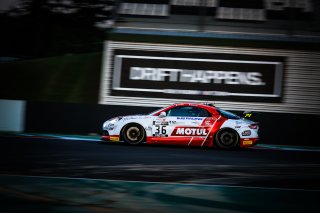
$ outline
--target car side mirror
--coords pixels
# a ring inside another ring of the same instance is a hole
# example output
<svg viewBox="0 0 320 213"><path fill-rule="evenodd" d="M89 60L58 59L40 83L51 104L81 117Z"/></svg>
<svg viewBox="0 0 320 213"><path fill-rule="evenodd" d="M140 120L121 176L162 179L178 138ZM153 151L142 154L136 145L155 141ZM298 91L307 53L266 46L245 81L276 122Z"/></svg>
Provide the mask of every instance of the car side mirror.
<svg viewBox="0 0 320 213"><path fill-rule="evenodd" d="M160 113L158 117L162 118L165 117L166 117L166 111L165 113L164 111Z"/></svg>

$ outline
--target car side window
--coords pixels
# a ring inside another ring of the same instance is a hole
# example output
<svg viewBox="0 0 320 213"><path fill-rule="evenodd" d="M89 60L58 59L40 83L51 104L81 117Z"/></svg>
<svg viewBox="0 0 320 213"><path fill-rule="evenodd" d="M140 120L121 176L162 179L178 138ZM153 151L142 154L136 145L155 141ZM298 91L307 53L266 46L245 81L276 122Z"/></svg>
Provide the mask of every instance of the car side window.
<svg viewBox="0 0 320 213"><path fill-rule="evenodd" d="M206 110L201 108L189 106L184 106L182 107L176 107L171 109L167 111L167 116L188 117L211 117L210 113Z"/></svg>
<svg viewBox="0 0 320 213"><path fill-rule="evenodd" d="M211 114L206 110L201 108L197 108L201 110L200 111L198 115L198 117L211 117Z"/></svg>

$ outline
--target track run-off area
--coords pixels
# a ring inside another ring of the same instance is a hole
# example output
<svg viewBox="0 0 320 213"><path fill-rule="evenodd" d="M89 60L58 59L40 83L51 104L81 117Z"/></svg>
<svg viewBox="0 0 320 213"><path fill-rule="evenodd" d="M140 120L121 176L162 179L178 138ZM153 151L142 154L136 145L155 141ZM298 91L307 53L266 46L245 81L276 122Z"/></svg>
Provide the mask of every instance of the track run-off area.
<svg viewBox="0 0 320 213"><path fill-rule="evenodd" d="M107 143L100 141L99 136L87 136L25 133L26 134L0 134L0 212L152 212L302 212L315 211L320 193L320 147L305 147L263 144L250 148L228 151L211 148L198 148L150 145L132 146L121 143Z"/></svg>

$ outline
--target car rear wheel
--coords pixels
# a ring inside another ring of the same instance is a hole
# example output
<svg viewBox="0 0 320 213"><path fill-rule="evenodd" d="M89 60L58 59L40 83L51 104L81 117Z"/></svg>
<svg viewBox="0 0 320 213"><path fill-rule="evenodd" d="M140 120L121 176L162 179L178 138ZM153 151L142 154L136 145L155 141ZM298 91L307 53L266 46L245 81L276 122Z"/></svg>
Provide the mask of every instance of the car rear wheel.
<svg viewBox="0 0 320 213"><path fill-rule="evenodd" d="M141 125L137 124L128 124L123 128L122 133L122 137L124 141L125 142L131 145L136 145L140 144L145 141L145 131L143 127Z"/></svg>
<svg viewBox="0 0 320 213"><path fill-rule="evenodd" d="M238 133L234 130L230 129L220 129L216 135L216 143L219 148L225 149L229 150L238 148L239 146L239 137Z"/></svg>

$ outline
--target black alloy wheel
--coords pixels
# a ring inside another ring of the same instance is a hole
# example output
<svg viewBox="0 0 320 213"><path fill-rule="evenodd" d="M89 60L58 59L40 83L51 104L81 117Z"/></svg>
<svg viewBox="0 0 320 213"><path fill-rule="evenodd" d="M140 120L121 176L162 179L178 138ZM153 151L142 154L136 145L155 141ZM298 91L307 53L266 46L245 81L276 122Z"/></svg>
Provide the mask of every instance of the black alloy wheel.
<svg viewBox="0 0 320 213"><path fill-rule="evenodd" d="M239 137L238 133L234 130L230 129L220 129L216 135L216 143L219 148L225 149L229 150L238 148L239 146Z"/></svg>
<svg viewBox="0 0 320 213"><path fill-rule="evenodd" d="M123 129L122 134L123 140L127 143L131 145L136 145L140 144L145 141L146 136L144 128L141 125L137 124L127 124Z"/></svg>

